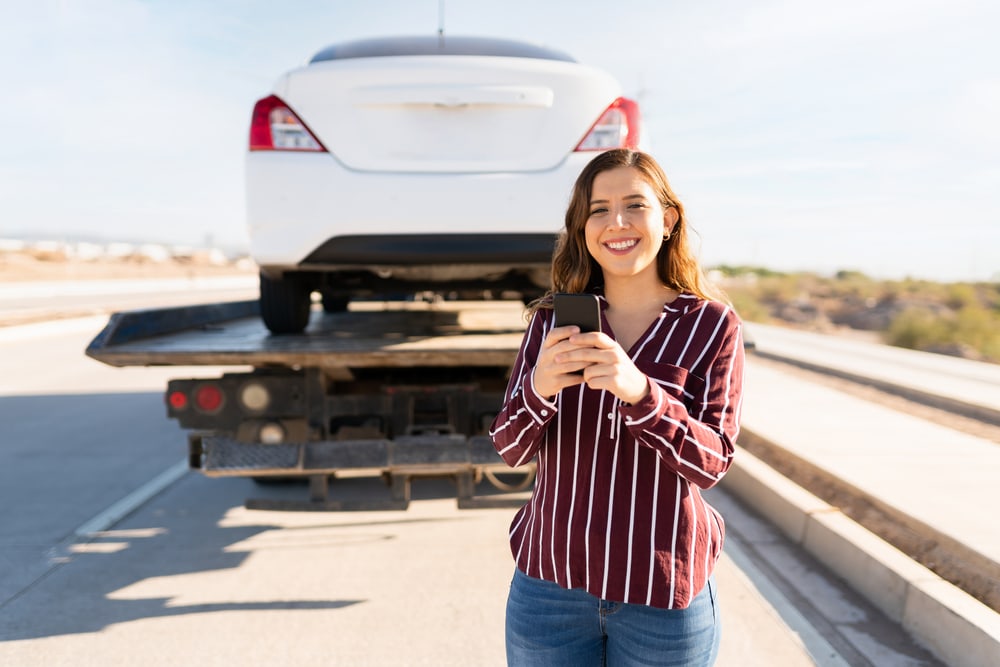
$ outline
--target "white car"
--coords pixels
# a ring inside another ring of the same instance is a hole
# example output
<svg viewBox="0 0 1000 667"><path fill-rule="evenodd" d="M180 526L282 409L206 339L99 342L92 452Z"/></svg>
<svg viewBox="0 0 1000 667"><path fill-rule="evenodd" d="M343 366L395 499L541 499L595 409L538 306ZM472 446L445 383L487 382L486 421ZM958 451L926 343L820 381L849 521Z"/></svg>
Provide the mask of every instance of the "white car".
<svg viewBox="0 0 1000 667"><path fill-rule="evenodd" d="M639 110L608 73L579 63L565 53L523 42L496 39L429 36L369 39L333 45L317 53L307 65L288 72L276 82L272 95L258 101L253 112L246 168L247 209L251 254L261 270L260 298L263 321L273 333L296 333L308 326L312 292L320 292L326 310L345 309L350 298L431 291L490 295L515 294L526 300L545 292L549 284L549 264L574 181L585 164L598 152L616 147L639 147Z"/></svg>

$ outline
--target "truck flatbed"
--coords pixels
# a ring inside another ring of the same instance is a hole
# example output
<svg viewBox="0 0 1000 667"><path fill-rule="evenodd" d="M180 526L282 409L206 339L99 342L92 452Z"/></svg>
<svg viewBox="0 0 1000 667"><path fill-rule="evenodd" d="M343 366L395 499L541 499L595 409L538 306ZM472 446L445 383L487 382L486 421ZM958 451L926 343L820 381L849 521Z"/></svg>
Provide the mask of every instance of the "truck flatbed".
<svg viewBox="0 0 1000 667"><path fill-rule="evenodd" d="M507 505L512 499L475 497L475 482L484 476L492 481L492 470L509 470L495 450L486 428L496 413L527 322L520 301L358 301L341 313L314 312L309 326L302 334L272 335L261 321L257 300L116 312L85 351L90 357L113 366L243 366L218 378L170 379L165 398L168 415L188 431L189 466L211 477L250 476L259 481L271 478L307 477L310 485L310 500L278 503L248 499L248 508L325 510L403 508L409 503L412 478L449 476L455 479L460 507ZM330 478L347 471L379 473L391 484L390 498L356 506L328 499ZM522 488L534 478L534 463L522 466Z"/></svg>
<svg viewBox="0 0 1000 667"><path fill-rule="evenodd" d="M357 302L346 312L314 314L310 327L300 335L272 335L259 320L257 300L196 306L129 311L114 314L105 328L85 350L90 357L113 366L194 365L286 366L334 368L511 366L526 325L522 303L515 301Z"/></svg>

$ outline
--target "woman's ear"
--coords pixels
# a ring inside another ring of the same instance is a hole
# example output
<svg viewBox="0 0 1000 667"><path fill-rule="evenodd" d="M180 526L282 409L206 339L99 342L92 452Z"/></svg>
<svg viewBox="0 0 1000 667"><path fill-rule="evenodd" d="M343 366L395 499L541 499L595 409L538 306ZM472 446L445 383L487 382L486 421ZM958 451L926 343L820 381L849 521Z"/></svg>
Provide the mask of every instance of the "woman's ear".
<svg viewBox="0 0 1000 667"><path fill-rule="evenodd" d="M674 227L679 219L679 214L676 208L672 206L664 210L664 225L665 229L672 233Z"/></svg>

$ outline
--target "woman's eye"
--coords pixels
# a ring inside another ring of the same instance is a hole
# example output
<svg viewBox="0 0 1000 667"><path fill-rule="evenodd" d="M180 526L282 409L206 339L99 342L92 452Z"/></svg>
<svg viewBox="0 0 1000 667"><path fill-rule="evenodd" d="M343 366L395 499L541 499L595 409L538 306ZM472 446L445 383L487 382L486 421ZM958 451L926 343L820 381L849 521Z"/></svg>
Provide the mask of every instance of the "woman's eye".
<svg viewBox="0 0 1000 667"><path fill-rule="evenodd" d="M644 208L646 204L642 203L633 203L629 205L629 208Z"/></svg>
<svg viewBox="0 0 1000 667"><path fill-rule="evenodd" d="M590 215L592 216L608 212L606 208L595 208L590 211Z"/></svg>

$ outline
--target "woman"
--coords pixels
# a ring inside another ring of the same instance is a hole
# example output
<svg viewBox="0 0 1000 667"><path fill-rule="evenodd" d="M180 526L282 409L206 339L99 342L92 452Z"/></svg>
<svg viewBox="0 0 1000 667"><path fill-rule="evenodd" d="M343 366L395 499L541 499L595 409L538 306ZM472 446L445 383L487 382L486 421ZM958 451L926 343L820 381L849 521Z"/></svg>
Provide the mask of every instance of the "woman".
<svg viewBox="0 0 1000 667"><path fill-rule="evenodd" d="M576 182L552 268L553 292L590 292L597 295L602 309L602 332L581 333L576 326L554 326L550 296L537 302L512 371L503 406L490 429L497 451L513 467L537 457L538 475L532 497L511 522L510 541L517 567L509 594L506 624L507 658L510 665L711 665L719 648L719 616L713 572L724 538L723 520L699 493L718 482L731 464L739 423L744 362L741 321L707 284L688 243L688 222L659 165L648 154L622 149L600 154L583 171Z"/></svg>

